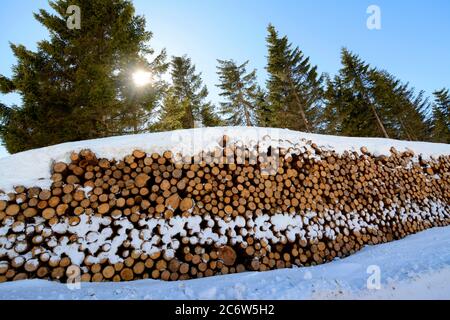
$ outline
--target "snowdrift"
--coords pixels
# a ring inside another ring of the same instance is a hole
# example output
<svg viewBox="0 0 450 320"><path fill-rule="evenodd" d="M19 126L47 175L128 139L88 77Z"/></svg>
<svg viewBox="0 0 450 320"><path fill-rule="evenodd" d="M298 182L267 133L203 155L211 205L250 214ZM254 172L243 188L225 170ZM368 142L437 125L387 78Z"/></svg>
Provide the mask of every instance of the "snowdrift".
<svg viewBox="0 0 450 320"><path fill-rule="evenodd" d="M17 154L0 160L0 282L33 278L53 279L64 282L83 281L125 281L149 278L167 280L180 280L253 270L258 271L321 264L356 252L366 245L387 242L436 226L447 226L450 222L450 145L375 139L362 139L316 135L277 129L249 128L201 128L162 133L117 137L64 144Z"/></svg>

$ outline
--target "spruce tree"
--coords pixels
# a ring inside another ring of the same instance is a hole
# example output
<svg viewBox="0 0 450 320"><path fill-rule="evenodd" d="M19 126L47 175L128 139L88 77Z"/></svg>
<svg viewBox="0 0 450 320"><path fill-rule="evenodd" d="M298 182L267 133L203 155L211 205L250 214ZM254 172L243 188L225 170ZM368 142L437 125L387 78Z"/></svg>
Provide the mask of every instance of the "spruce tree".
<svg viewBox="0 0 450 320"><path fill-rule="evenodd" d="M325 106L320 116L320 123L321 125L319 133L334 135L341 135L346 131L344 127L344 121L349 115L349 108L345 108L345 104L344 101L349 101L351 96L350 90L344 88L341 78L336 76L332 79L327 74L326 81L326 89L324 93Z"/></svg>
<svg viewBox="0 0 450 320"><path fill-rule="evenodd" d="M290 128L291 129L311 132L316 130L316 121L320 111L319 109L322 97L322 87L323 77L318 75L317 66L312 66L309 60L298 47L294 49L286 36L280 37L273 26L269 24L267 37L268 57L267 70L269 74L267 85L269 102L274 113L273 126Z"/></svg>
<svg viewBox="0 0 450 320"><path fill-rule="evenodd" d="M416 95L414 89L403 83L387 72L373 69L370 74L372 100L379 112L389 136L392 138L415 141L423 141L428 139L429 135L428 125L426 121L426 112L430 107L428 99L424 98L423 90Z"/></svg>
<svg viewBox="0 0 450 320"><path fill-rule="evenodd" d="M256 110L255 112L256 116L256 120L257 126L264 127L271 127L273 124L273 120L275 117L274 112L268 98L267 93L263 89L259 88L256 95Z"/></svg>
<svg viewBox="0 0 450 320"><path fill-rule="evenodd" d="M169 88L165 94L162 103L162 109L160 115L160 120L154 125L152 129L156 131L167 131L179 129L183 129L183 122L185 115L185 111L187 107L187 100L180 102L175 94L173 89Z"/></svg>
<svg viewBox="0 0 450 320"><path fill-rule="evenodd" d="M371 71L370 66L360 59L357 55L353 54L344 48L341 55L342 68L332 81L328 80L328 87L325 95L327 103L324 113L328 118L328 132L349 136L381 136L388 137L386 129L380 116L379 111L372 98L371 91L370 73Z"/></svg>
<svg viewBox="0 0 450 320"><path fill-rule="evenodd" d="M257 108L259 89L257 82L255 69L247 73L246 67L249 61L247 61L242 64L238 65L232 60L218 60L218 72L220 84L216 85L221 89L220 95L226 100L220 103L221 107L220 113L224 116L227 124L234 126L253 126L257 122L255 112Z"/></svg>
<svg viewBox="0 0 450 320"><path fill-rule="evenodd" d="M196 73L196 67L186 55L179 57L173 57L171 63L171 77L172 83L170 87L168 95L164 101L160 115L160 121L154 126L159 130L183 129L194 128L196 121L201 121L202 125L207 126L215 126L220 124L220 119L214 114L214 107L210 102L206 101L208 94L207 87L203 84L200 73Z"/></svg>
<svg viewBox="0 0 450 320"><path fill-rule="evenodd" d="M11 78L0 76L0 88L3 93L18 92L22 97L23 103L18 107L9 107L7 112L2 112L1 132L4 143L11 153L58 143L141 131L146 128L149 114L156 105L161 96L162 84L158 79L158 74L165 70L164 51L152 61L147 61L146 56L154 53L148 43L153 34L145 30L145 19L141 16L136 15L132 3L126 0L56 0L49 2L55 13L40 10L34 17L50 31L50 38L39 42L35 51L30 50L21 45L11 45L12 50L17 59ZM138 69L151 71L156 81L151 87L137 88L132 80L132 73ZM70 5L78 5L81 10L81 29L68 28L67 21L68 17L67 10Z"/></svg>
<svg viewBox="0 0 450 320"><path fill-rule="evenodd" d="M432 141L437 142L446 143L450 143L450 95L448 89L443 88L443 89L434 92L435 102L433 106L432 123L432 131L431 135Z"/></svg>
<svg viewBox="0 0 450 320"><path fill-rule="evenodd" d="M205 127L214 127L221 126L225 125L225 122L219 117L215 111L215 107L210 101L202 106L200 113L201 117L202 125Z"/></svg>
<svg viewBox="0 0 450 320"><path fill-rule="evenodd" d="M428 134L426 115L426 111L430 106L422 91L416 95L414 90L387 72L373 68L357 56L346 49L342 49L342 67L337 75L332 79L327 79L327 89L325 94L326 106L322 115L322 119L325 125L324 133L352 136L385 137L408 140L427 140Z"/></svg>

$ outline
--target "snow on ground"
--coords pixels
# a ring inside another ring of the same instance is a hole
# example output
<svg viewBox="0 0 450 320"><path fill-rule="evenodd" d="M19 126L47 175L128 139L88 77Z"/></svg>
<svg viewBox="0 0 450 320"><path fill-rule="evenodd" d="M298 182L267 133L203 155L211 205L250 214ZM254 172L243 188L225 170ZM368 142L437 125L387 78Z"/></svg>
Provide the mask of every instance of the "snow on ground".
<svg viewBox="0 0 450 320"><path fill-rule="evenodd" d="M178 299L328 299L450 299L450 227L429 229L401 240L376 246L367 247L350 257L319 266L291 269L283 269L260 273L252 272L176 282L165 282L154 280L144 280L125 283L82 283L80 290L69 290L66 285L39 280L28 280L0 284L0 299ZM376 265L380 268L381 286L379 290L367 288L367 280L373 273L367 273L368 267Z"/></svg>
<svg viewBox="0 0 450 320"><path fill-rule="evenodd" d="M301 140L314 142L319 146L341 153L345 151L358 151L363 146L367 147L368 151L376 155L390 155L390 147L394 147L399 151L413 150L417 155L422 154L424 158L434 157L450 154L450 145L419 142L412 142L375 138L357 138L310 134L284 129L245 127L220 127L216 128L201 128L158 133L122 136L67 143L29 151L16 154L0 159L0 189L6 192L12 191L13 186L20 185L28 187L34 186L49 187L50 183L50 169L52 161L69 161L70 153L84 149L90 149L96 153L99 158L121 159L135 149L140 149L147 152L162 152L171 149L174 153L180 152L184 155L191 155L217 146L220 138L225 134L229 136L232 141L239 140L248 145L252 145L256 142L271 138L270 144L275 147L282 146L289 147L295 144L302 146Z"/></svg>
<svg viewBox="0 0 450 320"><path fill-rule="evenodd" d="M314 299L353 299L355 300L360 299L364 300L387 299L404 300L409 299L432 300L446 300L450 299L450 271L450 267L447 266L440 270L425 273L414 276L411 279L400 282L392 282L379 290L369 290L357 292L344 292L339 290L325 291L315 293L312 297Z"/></svg>
<svg viewBox="0 0 450 320"><path fill-rule="evenodd" d="M6 149L6 148L1 145L0 146L0 158L3 158L8 156L9 154ZM0 141L1 143L1 139Z"/></svg>

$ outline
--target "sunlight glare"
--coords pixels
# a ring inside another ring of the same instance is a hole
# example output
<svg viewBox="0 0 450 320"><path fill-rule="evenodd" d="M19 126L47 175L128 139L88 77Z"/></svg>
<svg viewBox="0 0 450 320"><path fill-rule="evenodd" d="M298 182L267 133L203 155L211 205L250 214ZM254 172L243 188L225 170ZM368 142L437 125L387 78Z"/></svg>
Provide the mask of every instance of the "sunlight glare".
<svg viewBox="0 0 450 320"><path fill-rule="evenodd" d="M142 87L151 83L152 81L152 74L149 72L141 70L137 70L139 71L134 72L132 76L134 82L136 86L141 87Z"/></svg>

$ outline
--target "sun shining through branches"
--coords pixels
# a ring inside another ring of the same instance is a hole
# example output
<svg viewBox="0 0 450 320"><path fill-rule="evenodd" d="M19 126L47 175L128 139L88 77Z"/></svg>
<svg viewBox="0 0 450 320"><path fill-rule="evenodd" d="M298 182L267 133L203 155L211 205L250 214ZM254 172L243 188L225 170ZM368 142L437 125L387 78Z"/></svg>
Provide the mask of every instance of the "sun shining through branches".
<svg viewBox="0 0 450 320"><path fill-rule="evenodd" d="M143 87L153 82L153 77L151 72L149 72L142 70L138 70L134 72L132 76L134 84L138 87Z"/></svg>

